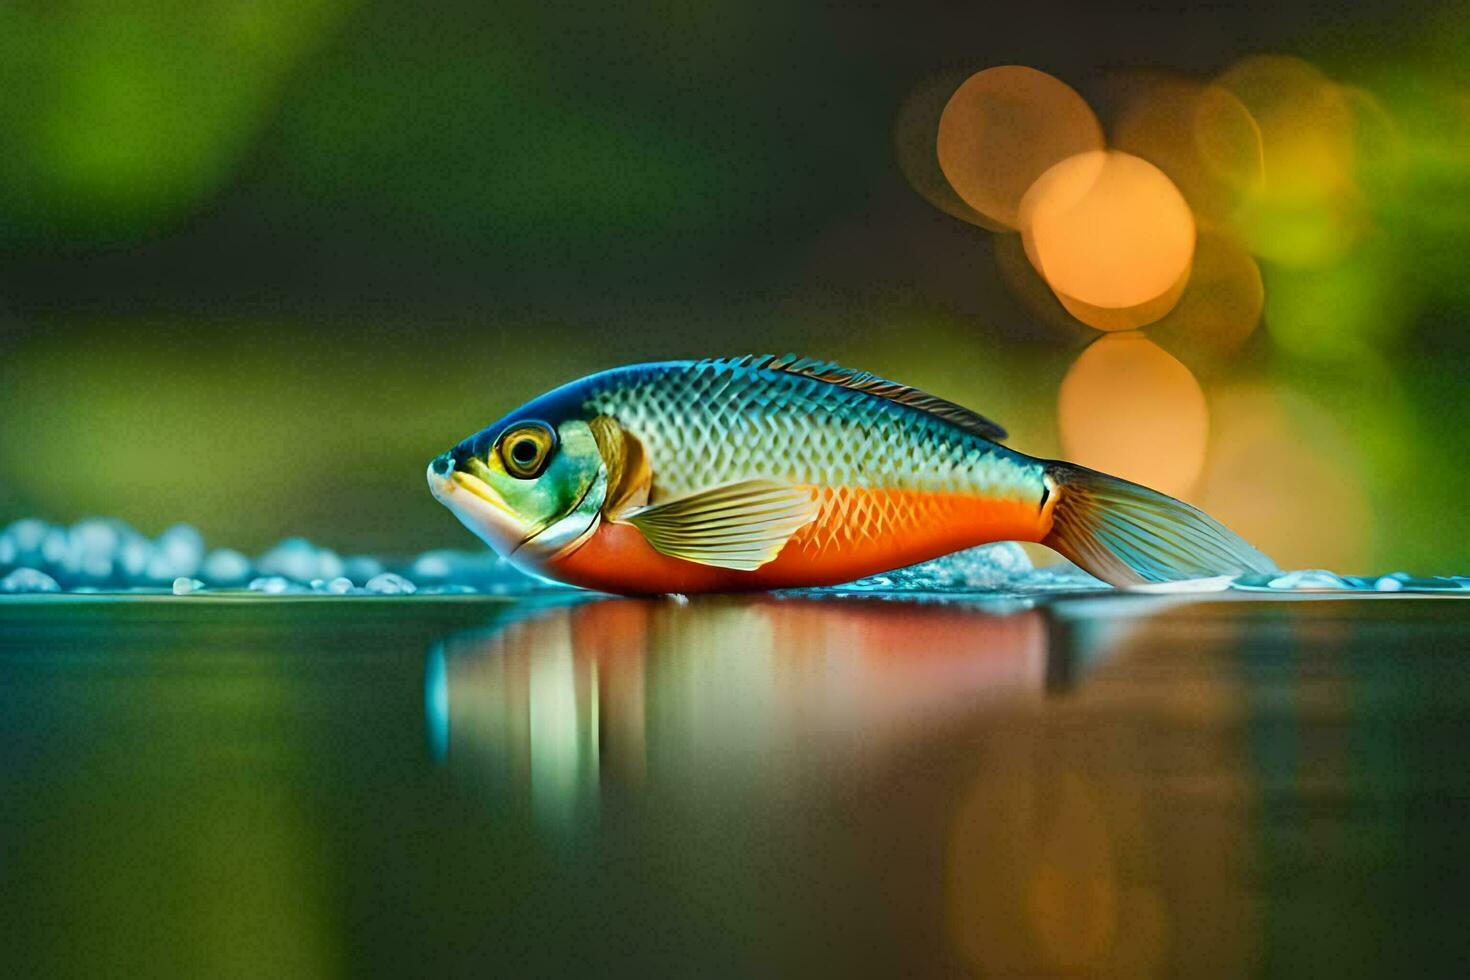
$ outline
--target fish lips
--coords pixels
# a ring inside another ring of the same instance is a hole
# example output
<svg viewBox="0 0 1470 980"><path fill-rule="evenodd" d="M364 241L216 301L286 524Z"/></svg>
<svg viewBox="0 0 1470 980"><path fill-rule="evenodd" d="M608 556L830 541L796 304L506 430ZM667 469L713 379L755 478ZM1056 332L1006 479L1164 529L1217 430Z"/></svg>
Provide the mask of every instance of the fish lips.
<svg viewBox="0 0 1470 980"><path fill-rule="evenodd" d="M427 478L432 495L449 509L463 525L503 556L510 557L534 532L489 484L475 476L454 467L452 458L446 453L429 464Z"/></svg>

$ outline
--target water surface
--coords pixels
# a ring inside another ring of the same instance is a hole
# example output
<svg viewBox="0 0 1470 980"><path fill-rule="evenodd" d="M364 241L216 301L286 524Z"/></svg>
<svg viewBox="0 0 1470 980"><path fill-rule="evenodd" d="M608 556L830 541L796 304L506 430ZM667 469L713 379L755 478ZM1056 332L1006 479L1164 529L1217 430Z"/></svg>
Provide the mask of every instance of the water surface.
<svg viewBox="0 0 1470 980"><path fill-rule="evenodd" d="M1469 853L1470 604L1424 598L1270 601L1119 597L1036 606L866 598L552 601L380 600L41 599L0 605L0 952L13 973L549 974L613 966L657 975L886 974L1390 974L1462 966L1470 943L1457 911Z"/></svg>

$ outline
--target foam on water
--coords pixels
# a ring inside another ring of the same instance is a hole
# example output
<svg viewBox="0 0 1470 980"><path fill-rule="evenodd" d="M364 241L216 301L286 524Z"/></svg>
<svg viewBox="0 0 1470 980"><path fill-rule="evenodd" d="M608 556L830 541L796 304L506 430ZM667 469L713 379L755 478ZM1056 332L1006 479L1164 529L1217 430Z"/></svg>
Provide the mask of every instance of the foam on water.
<svg viewBox="0 0 1470 980"><path fill-rule="evenodd" d="M151 539L120 520L91 517L68 527L32 518L14 522L0 531L0 594L63 592L87 594L145 592L180 595L243 593L263 596L459 594L487 593L518 594L542 591L548 586L521 573L491 552L435 550L399 562L361 554L345 556L300 537L285 539L254 558L232 548L208 548L198 529L178 523Z"/></svg>
<svg viewBox="0 0 1470 980"><path fill-rule="evenodd" d="M192 526L178 523L151 540L120 520L93 517L67 527L32 518L15 521L0 532L0 594L74 593L247 594L266 596L522 595L566 588L522 573L492 552L437 549L400 561L364 555L346 556L300 537L284 540L254 559L230 548L207 549L202 535ZM1023 550L1012 542L980 547L828 589L799 591L846 594L1030 595L1098 591L1108 587L1067 562L1035 568ZM1404 572L1365 576L1340 575L1320 568L1161 585L1141 591L1194 592L1225 590L1287 594L1332 593L1470 593L1470 577L1416 577Z"/></svg>
<svg viewBox="0 0 1470 980"><path fill-rule="evenodd" d="M0 593L44 593L61 591L61 587L52 577L41 571L28 567L16 568L0 580Z"/></svg>
<svg viewBox="0 0 1470 980"><path fill-rule="evenodd" d="M1329 592L1430 593L1470 593L1470 576L1417 577L1401 571L1380 575L1355 576L1337 574L1323 569L1307 569L1267 575L1246 575L1233 580L1232 588L1244 591L1325 593Z"/></svg>

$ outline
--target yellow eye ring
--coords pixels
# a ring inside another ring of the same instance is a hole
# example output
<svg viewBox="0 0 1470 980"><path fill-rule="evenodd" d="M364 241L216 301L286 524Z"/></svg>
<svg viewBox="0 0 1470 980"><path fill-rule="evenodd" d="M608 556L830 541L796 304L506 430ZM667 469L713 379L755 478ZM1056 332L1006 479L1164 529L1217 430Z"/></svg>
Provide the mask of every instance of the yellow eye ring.
<svg viewBox="0 0 1470 980"><path fill-rule="evenodd" d="M503 466L508 474L519 479L533 479L545 469L557 440L552 429L543 423L532 422L519 425L504 434L499 443L499 452Z"/></svg>

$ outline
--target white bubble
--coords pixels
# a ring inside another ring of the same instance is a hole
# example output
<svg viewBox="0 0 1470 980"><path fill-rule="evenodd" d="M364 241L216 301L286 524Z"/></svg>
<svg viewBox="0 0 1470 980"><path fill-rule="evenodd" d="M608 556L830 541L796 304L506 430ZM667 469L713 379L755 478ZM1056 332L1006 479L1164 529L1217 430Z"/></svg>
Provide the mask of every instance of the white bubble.
<svg viewBox="0 0 1470 980"><path fill-rule="evenodd" d="M386 572L372 578L367 582L365 588L370 592L381 594L412 594L417 591L415 584L411 581L394 573Z"/></svg>
<svg viewBox="0 0 1470 980"><path fill-rule="evenodd" d="M965 550L920 564L872 576L838 588L845 590L874 591L957 592L996 591L1014 584L1034 571L1032 563L1020 546L1012 542L1003 542Z"/></svg>
<svg viewBox="0 0 1470 980"><path fill-rule="evenodd" d="M251 577L252 569L249 560L240 552L230 549L216 549L208 554L202 564L200 574L209 584L220 587L225 587L242 585Z"/></svg>
<svg viewBox="0 0 1470 980"><path fill-rule="evenodd" d="M155 541L154 545L156 554L164 557L170 567L176 569L175 574L179 576L193 576L198 570L204 556L204 541L198 530L186 524L176 524L165 530Z"/></svg>
<svg viewBox="0 0 1470 980"><path fill-rule="evenodd" d="M17 561L25 563L35 562L40 558L41 544L52 527L48 522L35 518L25 518L14 522L7 526L0 537L12 543Z"/></svg>
<svg viewBox="0 0 1470 980"><path fill-rule="evenodd" d="M270 595L305 591L301 586L282 576L262 576L254 579L249 583L248 590Z"/></svg>
<svg viewBox="0 0 1470 980"><path fill-rule="evenodd" d="M290 538L277 544L258 559L255 566L261 574L267 576L281 576L298 583L307 583L313 579L323 577L320 572L321 563L319 549L305 538Z"/></svg>
<svg viewBox="0 0 1470 980"><path fill-rule="evenodd" d="M122 546L118 559L124 580L129 583L141 580L148 565L152 559L154 552L152 543L145 538L140 537L125 542Z"/></svg>
<svg viewBox="0 0 1470 980"><path fill-rule="evenodd" d="M16 569L0 580L0 593L48 593L62 591L54 578L34 568L23 567Z"/></svg>
<svg viewBox="0 0 1470 980"><path fill-rule="evenodd" d="M1353 585L1337 574L1323 569L1305 569L1283 573L1273 578L1267 583L1269 588L1280 590L1301 590L1310 589L1351 590Z"/></svg>

